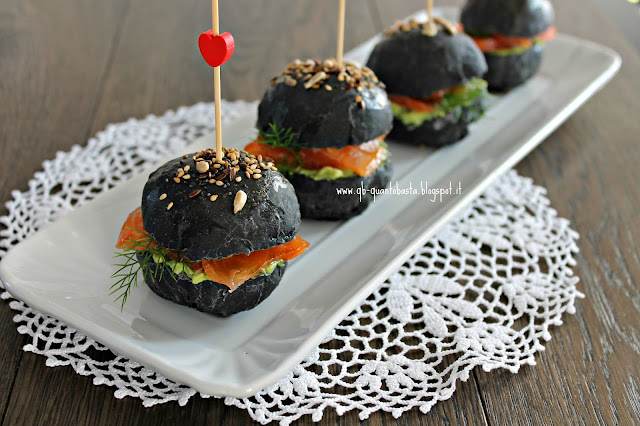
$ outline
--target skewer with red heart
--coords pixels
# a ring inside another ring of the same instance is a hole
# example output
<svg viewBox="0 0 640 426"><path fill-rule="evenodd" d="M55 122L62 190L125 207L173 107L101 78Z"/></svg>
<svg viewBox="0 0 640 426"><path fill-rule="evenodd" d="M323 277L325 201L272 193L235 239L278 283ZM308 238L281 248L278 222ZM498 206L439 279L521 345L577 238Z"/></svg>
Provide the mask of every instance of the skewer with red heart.
<svg viewBox="0 0 640 426"><path fill-rule="evenodd" d="M215 110L216 144L216 156L219 160L223 158L222 149L221 119L221 95L220 72L220 66L230 59L234 52L235 48L235 42L232 35L227 32L219 34L218 0L212 0L212 15L213 29L200 34L198 42L201 54L209 66L214 67Z"/></svg>

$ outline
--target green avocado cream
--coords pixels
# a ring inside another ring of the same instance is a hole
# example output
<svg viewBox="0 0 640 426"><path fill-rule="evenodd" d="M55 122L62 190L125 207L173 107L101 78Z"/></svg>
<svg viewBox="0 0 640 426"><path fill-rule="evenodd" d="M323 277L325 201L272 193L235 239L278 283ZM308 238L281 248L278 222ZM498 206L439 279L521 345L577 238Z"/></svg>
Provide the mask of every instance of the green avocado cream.
<svg viewBox="0 0 640 426"><path fill-rule="evenodd" d="M163 257L158 255L154 255L153 258L156 263L164 263L172 269L175 274L179 274L184 273L192 280L193 284L198 284L205 281L211 281L204 272L195 273L194 271L187 263L174 260L167 260ZM278 266L284 266L284 261L280 260L279 261L273 262L259 273L255 277L272 274Z"/></svg>
<svg viewBox="0 0 640 426"><path fill-rule="evenodd" d="M391 106L394 117L400 120L409 130L413 130L421 126L425 122L433 119L437 117L444 117L446 113L443 108L438 108L431 112L415 111L391 102Z"/></svg>
<svg viewBox="0 0 640 426"><path fill-rule="evenodd" d="M457 109L460 111L464 108L472 105L482 96L488 96L487 84L484 80L474 77L465 84L464 90L458 93L447 93L433 111L427 112L413 110L392 102L391 106L394 117L399 120L411 131L419 127L425 122L440 117L445 117L448 113Z"/></svg>
<svg viewBox="0 0 640 426"><path fill-rule="evenodd" d="M544 44L546 42L543 40L534 40L533 46L521 46L510 48L502 49L494 51L489 52L490 54L499 56L503 56L520 55L531 49L532 47Z"/></svg>
<svg viewBox="0 0 640 426"><path fill-rule="evenodd" d="M335 180L337 179L356 176L356 173L350 170L343 170L327 166L319 170L312 170L301 168L297 169L293 172L304 175L316 181L325 180Z"/></svg>

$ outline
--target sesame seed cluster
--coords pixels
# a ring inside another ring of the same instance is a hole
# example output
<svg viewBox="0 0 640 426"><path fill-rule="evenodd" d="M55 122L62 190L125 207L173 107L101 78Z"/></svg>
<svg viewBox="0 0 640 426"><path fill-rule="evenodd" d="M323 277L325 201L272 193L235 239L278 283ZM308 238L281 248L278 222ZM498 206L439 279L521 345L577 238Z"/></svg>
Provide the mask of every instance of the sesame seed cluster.
<svg viewBox="0 0 640 426"><path fill-rule="evenodd" d="M283 84L290 87L296 87L301 84L307 90L322 90L331 91L335 89L348 91L353 89L359 93L368 88L378 87L385 88L384 84L380 81L372 70L365 66L361 67L354 62L345 61L340 66L335 58L329 58L323 61L309 59L304 61L297 59L290 63L285 70L271 80L271 85ZM366 106L362 97L358 94L354 100L363 110Z"/></svg>
<svg viewBox="0 0 640 426"><path fill-rule="evenodd" d="M175 184L184 184L195 180L201 185L188 194L190 199L206 195L212 203L220 197L207 191L207 185L213 185L220 187L228 187L245 179L261 179L265 171L269 170L278 171L271 159L260 155L256 156L250 154L245 151L240 151L234 148L223 148L223 155L221 159L217 158L215 149L208 149L200 151L192 156L186 155L182 156L181 166L176 169L173 179ZM234 201L234 213L240 211L246 203L247 194L241 190L236 193ZM173 200L167 200L167 211L174 206ZM159 198L161 201L167 199L167 193L162 193Z"/></svg>
<svg viewBox="0 0 640 426"><path fill-rule="evenodd" d="M384 34L388 36L401 32L409 32L416 29L420 30L424 36L435 36L438 31L438 26L442 27L447 32L452 35L458 34L458 29L455 23L439 17L434 17L432 22L420 22L415 19L411 19L407 22L399 20L391 27L385 30Z"/></svg>

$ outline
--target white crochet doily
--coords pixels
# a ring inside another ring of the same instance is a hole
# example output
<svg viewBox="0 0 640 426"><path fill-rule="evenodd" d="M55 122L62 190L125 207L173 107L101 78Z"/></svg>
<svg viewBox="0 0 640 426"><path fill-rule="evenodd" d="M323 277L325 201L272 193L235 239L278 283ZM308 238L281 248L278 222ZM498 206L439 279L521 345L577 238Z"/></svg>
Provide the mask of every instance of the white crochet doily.
<svg viewBox="0 0 640 426"><path fill-rule="evenodd" d="M515 373L524 364L535 365L534 355L550 337L549 326L561 324L563 312L573 313L575 299L582 296L576 289L577 278L572 275L578 235L550 206L544 189L511 171L502 176L478 199L418 252L327 337L324 342L277 384L247 399L225 398L225 403L245 409L261 424L276 420L285 425L306 414L318 421L329 406L341 414L356 408L362 420L377 410L389 411L396 417L416 406L426 414L436 402L450 398L458 380L466 381L475 365L486 371L501 367ZM0 255L31 234L125 178L169 152L185 148L188 142L212 131L213 104L200 104L155 116L108 126L85 146L76 146L43 165L43 171L35 174L26 192L13 191L13 200L7 203L9 215L0 219ZM145 406L175 401L184 406L197 391L168 380L130 360L112 353L109 349L55 319L38 313L3 291L2 296L18 314L14 318L19 332L31 337L24 350L44 355L48 366L70 365L78 374L93 376L93 383L116 387L115 397L139 397ZM223 111L226 122L256 107L256 103L226 102Z"/></svg>

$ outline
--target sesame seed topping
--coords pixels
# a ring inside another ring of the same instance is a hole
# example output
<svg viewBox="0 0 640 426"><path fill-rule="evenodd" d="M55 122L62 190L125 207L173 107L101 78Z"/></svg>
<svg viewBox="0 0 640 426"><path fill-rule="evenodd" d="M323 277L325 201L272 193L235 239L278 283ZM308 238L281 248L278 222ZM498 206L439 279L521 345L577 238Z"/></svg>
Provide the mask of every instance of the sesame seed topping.
<svg viewBox="0 0 640 426"><path fill-rule="evenodd" d="M409 32L413 30L420 31L423 35L431 37L435 36L439 30L438 25L451 35L457 34L458 30L454 23L445 19L438 17L434 17L432 22L419 22L414 19L410 19L408 22L398 21L391 27L384 31L385 35L390 36L400 32Z"/></svg>
<svg viewBox="0 0 640 426"><path fill-rule="evenodd" d="M331 91L335 89L345 89L344 83L348 84L346 90L356 87L362 90L378 85L379 81L372 70L366 67L362 67L358 64L352 61L345 60L342 65L338 65L337 61L331 57L321 62L317 60L308 60L304 61L296 60L291 63L283 72L271 79L272 85L283 84L292 87L296 87L299 83L303 83L304 88L308 90L322 89L327 91Z"/></svg>
<svg viewBox="0 0 640 426"><path fill-rule="evenodd" d="M235 214L241 210L245 206L247 199L247 194L243 191L241 190L236 193L236 195L234 199L234 214Z"/></svg>
<svg viewBox="0 0 640 426"><path fill-rule="evenodd" d="M291 77L292 76L286 76L284 83L288 86L291 87L296 87L298 82L297 81L296 79Z"/></svg>
<svg viewBox="0 0 640 426"><path fill-rule="evenodd" d="M167 194L166 193L162 193L164 194L160 195L159 200L163 200L167 198Z"/></svg>
<svg viewBox="0 0 640 426"><path fill-rule="evenodd" d="M209 200L213 202L216 201L218 199L218 195L211 195L209 199L211 199Z"/></svg>
<svg viewBox="0 0 640 426"><path fill-rule="evenodd" d="M167 210L169 210L173 207L174 203L172 202L170 202L167 207Z"/></svg>
<svg viewBox="0 0 640 426"><path fill-rule="evenodd" d="M261 155L255 156L238 150L234 148L223 148L223 158L217 158L215 149L203 150L187 158L195 162L188 165L181 161L181 167L176 169L176 175L173 179L176 183L198 177L199 182L224 187L242 182L243 176L238 175L243 172L249 180L253 175L256 180L262 178L264 170L271 170L275 169L272 159ZM196 189L192 188L188 198L196 198L205 188ZM162 201L167 198L167 193L160 196ZM195 174L186 173L193 169L199 173ZM206 193L207 198L211 199L212 193ZM227 176L230 183L226 185Z"/></svg>
<svg viewBox="0 0 640 426"><path fill-rule="evenodd" d="M205 161L200 161L196 163L196 170L200 173L204 173L208 171L210 167L208 163Z"/></svg>

